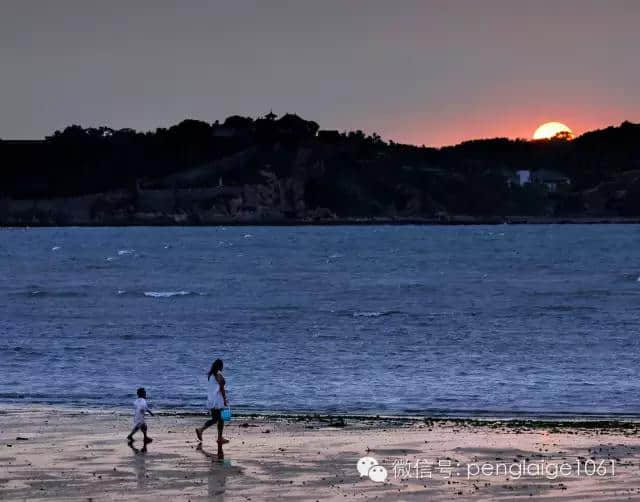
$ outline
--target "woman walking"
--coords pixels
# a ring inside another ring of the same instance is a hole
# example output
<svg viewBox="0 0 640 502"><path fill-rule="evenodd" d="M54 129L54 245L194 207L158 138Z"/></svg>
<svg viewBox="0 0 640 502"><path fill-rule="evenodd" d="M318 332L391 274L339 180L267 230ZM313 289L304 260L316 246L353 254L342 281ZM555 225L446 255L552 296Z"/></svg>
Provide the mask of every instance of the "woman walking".
<svg viewBox="0 0 640 502"><path fill-rule="evenodd" d="M228 442L228 440L223 438L222 435L224 424L221 414L222 409L228 405L225 389L225 380L222 373L223 363L222 359L216 359L212 364L211 368L208 374L208 393L207 406L211 414L211 419L207 420L202 428L195 428L196 435L199 441L202 441L202 433L208 428L217 423L218 433L218 440L219 446Z"/></svg>

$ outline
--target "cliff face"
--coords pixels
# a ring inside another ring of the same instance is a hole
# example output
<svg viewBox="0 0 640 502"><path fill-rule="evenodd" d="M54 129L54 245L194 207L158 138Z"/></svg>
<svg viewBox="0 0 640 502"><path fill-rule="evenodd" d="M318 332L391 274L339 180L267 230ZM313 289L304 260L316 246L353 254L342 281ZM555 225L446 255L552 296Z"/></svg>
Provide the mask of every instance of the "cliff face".
<svg viewBox="0 0 640 502"><path fill-rule="evenodd" d="M186 121L170 129L144 134L123 130L69 128L41 142L0 142L2 164L0 192L0 225L85 225L282 223L348 220L501 221L520 216L543 218L615 218L640 216L640 126L629 124L589 133L573 141L530 142L501 139L468 142L454 147L436 149L386 143L378 137L356 132L317 131L317 125L292 115L275 120L230 117L223 125ZM535 182L522 185L515 172L529 170Z"/></svg>
<svg viewBox="0 0 640 502"><path fill-rule="evenodd" d="M67 197L17 199L5 197L0 201L0 223L7 225L98 225L147 224L204 224L256 222L281 222L287 220L305 220L317 218L336 218L328 208L307 207L305 189L306 185L324 174L323 163L309 147L295 149L292 156L293 160L286 168L289 174L280 178L269 163L260 163L258 157L266 153L249 149L204 165L200 165L165 177L137 180L135 187ZM238 172L256 169L251 183L238 183Z"/></svg>

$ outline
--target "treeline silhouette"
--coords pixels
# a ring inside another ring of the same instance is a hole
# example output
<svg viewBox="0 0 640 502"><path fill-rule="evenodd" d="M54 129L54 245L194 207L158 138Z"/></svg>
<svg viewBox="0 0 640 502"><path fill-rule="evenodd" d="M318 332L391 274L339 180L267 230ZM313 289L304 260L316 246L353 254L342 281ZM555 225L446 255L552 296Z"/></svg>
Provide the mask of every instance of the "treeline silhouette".
<svg viewBox="0 0 640 502"><path fill-rule="evenodd" d="M236 187L193 203L173 202L172 211L178 211L197 221L199 211L216 211L224 216L264 214L269 205L284 218L303 218L319 214L332 217L427 217L453 215L640 216L640 124L625 122L618 126L590 132L570 141L562 137L538 141L512 140L504 138L475 140L444 148L431 148L400 144L360 132L319 131L318 124L288 113L278 118L272 113L259 119L232 115L220 124L188 119L174 126L141 133L131 129L89 128L73 125L40 141L0 141L0 199L5 200L5 217L13 211L10 201L58 199L123 190L131 194L126 211L133 216L138 210L136 199L146 190L169 190ZM534 182L524 183L517 171L529 171ZM539 172L566 182L546 183L543 175L536 177ZM248 197L247 187L255 187L256 197Z"/></svg>

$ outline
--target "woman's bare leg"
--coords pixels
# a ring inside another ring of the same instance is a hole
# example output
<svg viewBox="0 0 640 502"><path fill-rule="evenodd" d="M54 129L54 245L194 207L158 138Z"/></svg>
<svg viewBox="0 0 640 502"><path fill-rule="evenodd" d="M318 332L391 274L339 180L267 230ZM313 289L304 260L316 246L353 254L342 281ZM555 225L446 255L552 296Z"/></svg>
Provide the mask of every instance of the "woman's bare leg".
<svg viewBox="0 0 640 502"><path fill-rule="evenodd" d="M222 422L222 420L215 418L212 417L211 419L207 420L203 426L203 427L195 429L196 433L196 435L199 441L202 441L202 433L217 422Z"/></svg>
<svg viewBox="0 0 640 502"><path fill-rule="evenodd" d="M222 434L224 426L224 422L223 420L219 420L218 425L218 440L220 443L223 439Z"/></svg>
<svg viewBox="0 0 640 502"><path fill-rule="evenodd" d="M224 426L224 422L221 418L218 423L218 439L217 441L219 445L221 445L229 442L229 440L223 438L222 434Z"/></svg>

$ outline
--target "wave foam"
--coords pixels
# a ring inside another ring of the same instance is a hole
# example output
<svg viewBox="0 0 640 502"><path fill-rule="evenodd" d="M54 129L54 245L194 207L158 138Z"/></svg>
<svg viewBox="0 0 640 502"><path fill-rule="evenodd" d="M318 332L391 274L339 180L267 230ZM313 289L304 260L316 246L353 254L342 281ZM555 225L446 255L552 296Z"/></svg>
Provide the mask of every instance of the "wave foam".
<svg viewBox="0 0 640 502"><path fill-rule="evenodd" d="M355 312L353 313L353 317L379 317L389 315L391 315L399 312L394 311L383 311L381 312L377 311L373 311L369 312Z"/></svg>
<svg viewBox="0 0 640 502"><path fill-rule="evenodd" d="M158 291L160 292L152 291L147 291L149 292L144 292L144 296L156 298L168 298L176 296L185 296L193 294L192 292L188 291Z"/></svg>

